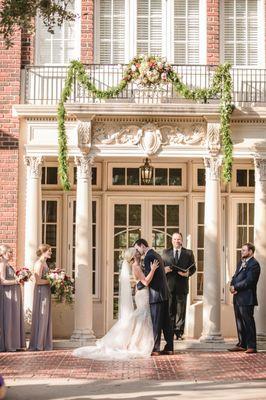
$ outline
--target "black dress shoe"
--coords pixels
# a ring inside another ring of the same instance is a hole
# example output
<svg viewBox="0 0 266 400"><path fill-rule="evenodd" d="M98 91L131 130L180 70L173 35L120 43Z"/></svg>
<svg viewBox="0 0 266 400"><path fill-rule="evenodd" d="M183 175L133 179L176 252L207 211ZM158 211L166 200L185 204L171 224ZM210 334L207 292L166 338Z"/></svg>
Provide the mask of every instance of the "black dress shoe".
<svg viewBox="0 0 266 400"><path fill-rule="evenodd" d="M164 350L160 353L163 355L174 355L174 351L170 350Z"/></svg>

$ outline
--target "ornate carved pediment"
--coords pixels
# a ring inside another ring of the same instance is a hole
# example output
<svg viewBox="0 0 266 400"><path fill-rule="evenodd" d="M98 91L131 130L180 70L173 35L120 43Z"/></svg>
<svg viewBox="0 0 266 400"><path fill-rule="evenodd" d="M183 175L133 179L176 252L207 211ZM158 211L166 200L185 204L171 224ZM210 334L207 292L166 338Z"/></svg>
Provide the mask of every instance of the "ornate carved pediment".
<svg viewBox="0 0 266 400"><path fill-rule="evenodd" d="M145 154L150 155L156 154L162 146L169 146L203 144L205 136L205 129L203 125L199 124L186 125L182 126L168 125L160 125L152 122L142 125L133 125L123 126L115 124L103 124L99 125L95 124L93 131L93 138L92 142L95 144L108 144L113 145L117 144L126 145L137 145Z"/></svg>

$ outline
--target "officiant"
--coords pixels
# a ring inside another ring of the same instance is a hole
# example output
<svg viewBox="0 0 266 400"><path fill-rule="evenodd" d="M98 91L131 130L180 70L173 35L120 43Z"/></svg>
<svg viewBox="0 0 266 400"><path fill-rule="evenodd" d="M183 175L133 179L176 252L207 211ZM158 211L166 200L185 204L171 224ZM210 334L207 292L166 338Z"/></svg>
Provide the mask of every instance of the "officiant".
<svg viewBox="0 0 266 400"><path fill-rule="evenodd" d="M172 236L172 248L164 250L163 257L167 279L170 291L169 307L171 321L174 327L174 333L177 339L183 340L183 338L185 323L187 297L189 290L189 277L194 274L196 270L195 259L192 250L183 247L183 238L181 232L175 232Z"/></svg>

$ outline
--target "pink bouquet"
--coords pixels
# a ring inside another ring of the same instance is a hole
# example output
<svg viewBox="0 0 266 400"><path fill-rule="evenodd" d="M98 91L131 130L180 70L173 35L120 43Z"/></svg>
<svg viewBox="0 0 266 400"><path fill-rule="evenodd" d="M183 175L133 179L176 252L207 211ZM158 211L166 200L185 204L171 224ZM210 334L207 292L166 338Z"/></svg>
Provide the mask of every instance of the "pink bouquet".
<svg viewBox="0 0 266 400"><path fill-rule="evenodd" d="M73 302L74 286L74 279L69 276L61 269L55 269L46 274L46 278L49 282L51 289L51 293L55 295L55 298L57 302L61 303L64 301L69 304Z"/></svg>
<svg viewBox="0 0 266 400"><path fill-rule="evenodd" d="M30 278L32 275L31 271L26 267L23 267L21 268L16 271L16 275L20 283L21 282L27 282Z"/></svg>

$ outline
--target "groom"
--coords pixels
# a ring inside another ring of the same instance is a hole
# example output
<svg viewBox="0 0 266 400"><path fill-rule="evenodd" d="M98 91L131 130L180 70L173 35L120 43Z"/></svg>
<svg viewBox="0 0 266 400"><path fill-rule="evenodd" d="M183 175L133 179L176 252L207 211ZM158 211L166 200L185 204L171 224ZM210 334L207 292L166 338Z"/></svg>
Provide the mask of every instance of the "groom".
<svg viewBox="0 0 266 400"><path fill-rule="evenodd" d="M163 263L161 256L148 246L146 239L138 239L134 244L134 248L142 255L144 255L144 273L146 277L151 269L150 265L155 260L159 260L159 267L155 272L149 286L149 297L151 316L153 328L154 340L154 347L152 355L156 356L162 354L173 354L173 329L169 314L169 306L168 302L169 296L169 291ZM161 332L163 329L164 336L166 343L164 350L160 353ZM136 285L139 290L145 286L140 282Z"/></svg>

